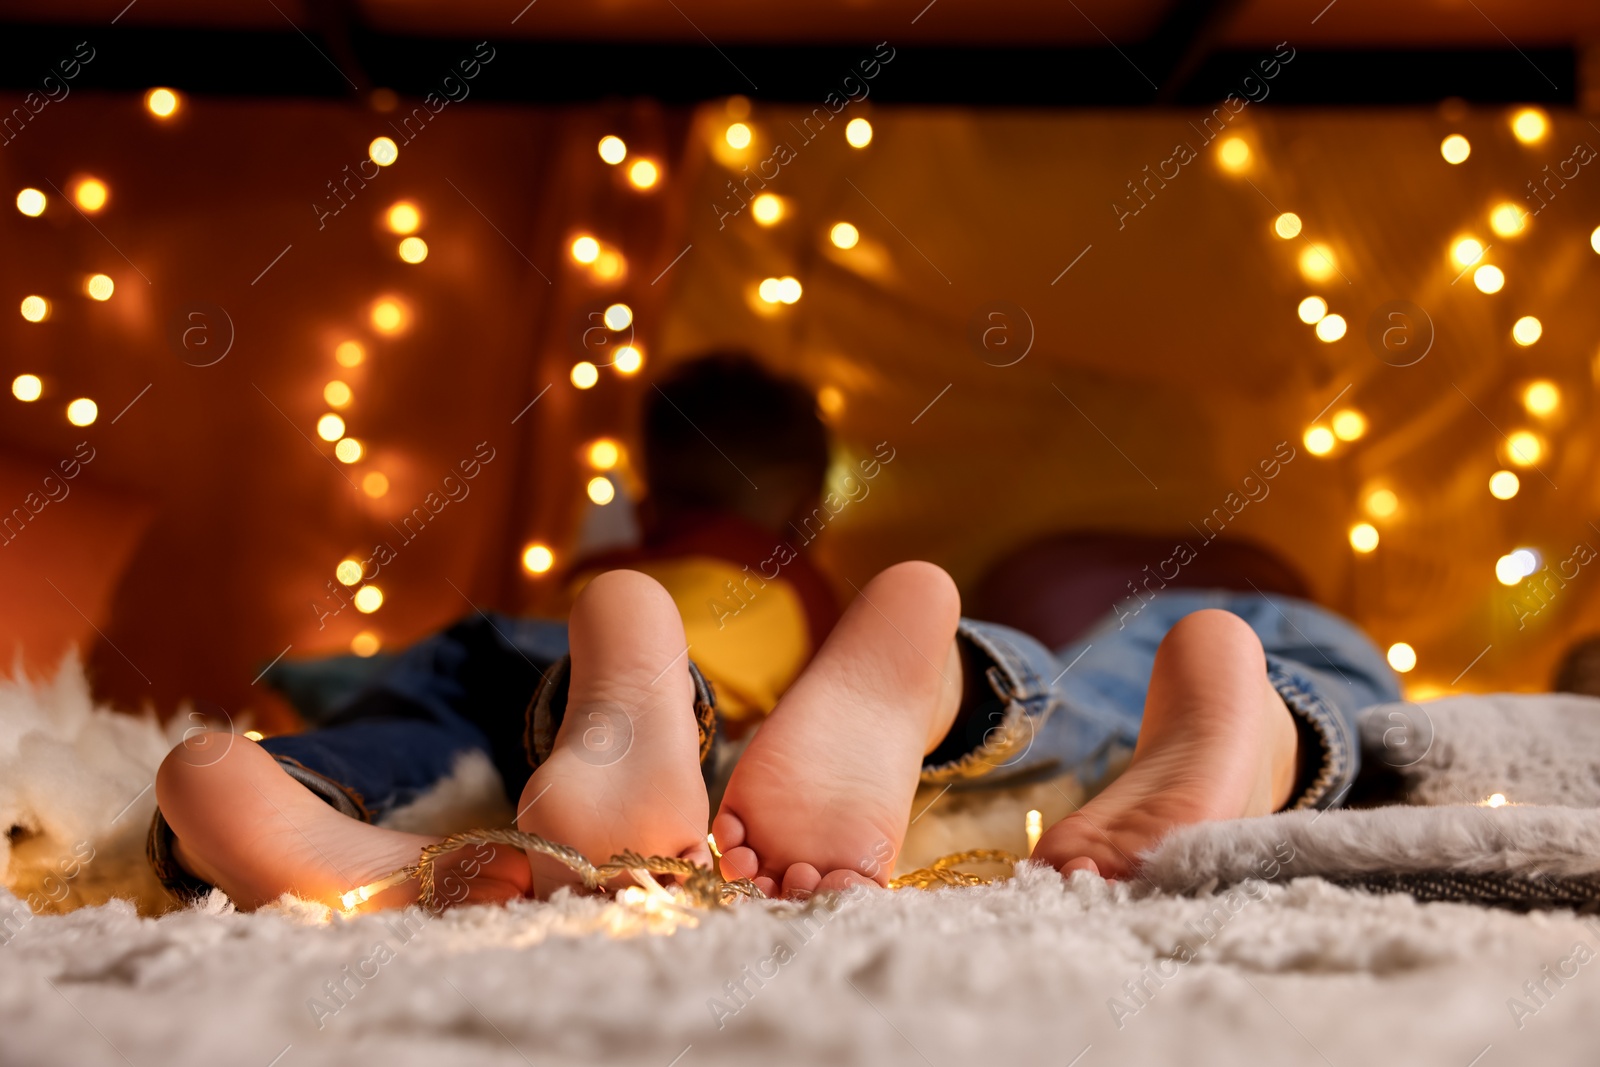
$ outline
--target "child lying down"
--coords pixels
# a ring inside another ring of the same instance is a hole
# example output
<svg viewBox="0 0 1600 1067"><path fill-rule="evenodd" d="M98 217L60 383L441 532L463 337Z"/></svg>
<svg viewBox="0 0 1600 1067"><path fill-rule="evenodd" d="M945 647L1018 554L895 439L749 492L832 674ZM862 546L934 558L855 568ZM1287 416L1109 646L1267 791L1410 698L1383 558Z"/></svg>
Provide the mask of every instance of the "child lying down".
<svg viewBox="0 0 1600 1067"><path fill-rule="evenodd" d="M888 568L865 585L738 758L713 819L705 773L717 744L714 696L690 656L678 608L658 582L634 570L610 570L589 581L563 624L482 616L413 647L387 677L328 728L254 743L228 734L197 737L174 749L159 770L151 858L166 885L189 896L213 885L248 910L290 893L336 906L343 893L411 863L436 839L373 826L374 817L427 791L465 750L483 750L499 768L521 829L573 846L597 863L624 849L709 863L708 825L719 847L724 878L752 878L768 895L796 895L890 881L919 782L980 785L1092 765L1113 740L1133 745L1132 762L1100 795L1045 831L1032 856L1059 869L1127 878L1141 855L1176 825L1338 805L1357 772L1356 712L1399 697L1395 679L1376 648L1348 621L1296 598L1207 591L1163 592L1130 619L1111 617L1077 643L1053 654L1019 631L962 617L955 583L935 564L907 561ZM545 897L577 877L551 858L500 845L474 850L467 901ZM399 907L417 900L415 879L374 894L367 908Z"/></svg>

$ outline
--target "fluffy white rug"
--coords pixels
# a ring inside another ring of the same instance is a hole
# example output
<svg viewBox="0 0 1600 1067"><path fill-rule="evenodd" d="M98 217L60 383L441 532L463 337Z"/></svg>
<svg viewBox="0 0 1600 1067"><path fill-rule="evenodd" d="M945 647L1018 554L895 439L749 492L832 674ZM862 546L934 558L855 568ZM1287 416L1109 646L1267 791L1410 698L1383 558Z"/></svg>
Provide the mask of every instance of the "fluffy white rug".
<svg viewBox="0 0 1600 1067"><path fill-rule="evenodd" d="M1237 1064L1592 1064L1592 1020L1600 1005L1600 923L1568 913L1520 914L1340 890L1315 877L1204 891L1246 876L1432 867L1442 860L1472 870L1594 870L1598 814L1574 808L1508 806L1303 813L1191 829L1173 836L1149 858L1149 884L1114 885L1026 866L1008 885L931 893L863 893L800 917L781 907L744 906L674 930L671 918L595 898L460 909L434 919L388 915L347 919L292 899L247 917L215 893L204 906L146 919L129 902L96 903L117 890L159 908L137 859L150 812L149 775L173 737L146 721L91 708L81 673L69 666L51 684L0 683L0 823L14 828L1 854L10 893L0 893L0 1059L15 1064L533 1063L702 1064L794 1063ZM1600 702L1471 698L1429 705L1429 743L1401 751L1411 800L1444 788L1559 804L1594 804L1595 771L1548 734L1592 727ZM1020 838L1021 813L1071 785L1047 783L1008 797L940 797L914 827L925 850L998 843L971 835ZM482 769L463 767L450 789L407 815L423 827L468 817L483 795ZM1397 747L1392 725L1375 728L1377 759Z"/></svg>

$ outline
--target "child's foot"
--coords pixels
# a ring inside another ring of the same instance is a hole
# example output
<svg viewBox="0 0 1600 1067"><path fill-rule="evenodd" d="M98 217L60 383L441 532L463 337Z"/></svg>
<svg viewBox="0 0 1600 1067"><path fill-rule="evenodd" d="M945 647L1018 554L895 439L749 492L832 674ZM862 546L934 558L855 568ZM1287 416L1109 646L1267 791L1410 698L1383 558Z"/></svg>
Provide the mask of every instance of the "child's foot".
<svg viewBox="0 0 1600 1067"><path fill-rule="evenodd" d="M802 676L790 687L740 758L713 826L726 878L753 877L764 892L796 895L868 882L887 885L905 833L923 756L942 740L959 708L962 680L954 640L959 617L959 596L949 576L932 564L911 561L891 567L874 578L849 607Z"/></svg>
<svg viewBox="0 0 1600 1067"><path fill-rule="evenodd" d="M517 825L521 829L573 847L597 865L628 848L645 855L679 856L707 866L711 858L706 839L709 803L699 761L699 737L683 622L669 594L654 580L638 572L617 569L594 577L576 600L569 619L570 685L565 713L550 756L534 773L521 798ZM575 873L553 859L530 852L536 896L579 882Z"/></svg>
<svg viewBox="0 0 1600 1067"><path fill-rule="evenodd" d="M1203 610L1183 618L1165 637L1158 651L1134 755L1128 769L1083 808L1047 829L1032 855L1066 872L1082 869L1122 879L1136 872L1138 857L1178 825L1268 814L1287 804L1297 768L1297 733L1290 711L1267 680L1261 642L1239 617L1221 610Z"/></svg>
<svg viewBox="0 0 1600 1067"><path fill-rule="evenodd" d="M206 733L186 739L164 760L156 779L157 801L176 838L175 858L191 874L223 890L241 910L250 910L277 899L285 892L340 908L343 894L417 861L421 849L439 839L379 828L344 816L288 775L268 752L244 737L227 733ZM440 858L435 879L442 898L456 903L506 900L526 892L529 877L518 851L475 845ZM416 901L418 884L412 880L373 896L367 908L403 907Z"/></svg>

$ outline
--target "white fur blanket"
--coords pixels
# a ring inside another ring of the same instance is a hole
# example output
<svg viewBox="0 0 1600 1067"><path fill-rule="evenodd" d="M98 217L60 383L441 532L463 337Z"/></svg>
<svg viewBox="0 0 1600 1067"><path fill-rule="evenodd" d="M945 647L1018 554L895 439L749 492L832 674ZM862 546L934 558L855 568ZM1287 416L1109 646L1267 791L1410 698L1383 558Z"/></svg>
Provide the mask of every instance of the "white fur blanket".
<svg viewBox="0 0 1600 1067"><path fill-rule="evenodd" d="M119 893L154 913L162 900L141 865L152 771L174 738L147 721L92 708L81 672L71 665L49 684L0 683L0 823L12 828L0 850L8 893L0 891L0 1060L20 1064L507 1063L857 1063L1190 1064L1399 1062L1447 1065L1594 1062L1590 1022L1600 1005L1600 922L1561 912L1529 915L1346 891L1311 876L1273 885L1241 878L1436 868L1580 873L1600 869L1600 798L1600 701L1550 697L1455 698L1426 708L1375 709L1367 718L1369 757L1397 767L1410 802L1457 805L1298 814L1190 828L1172 836L1148 858L1149 884L1116 885L1025 866L1008 885L931 893L865 893L800 919L755 905L659 936L670 922L609 901L574 898L462 909L431 919L370 916L350 921L292 899L247 917L216 894L202 907L144 919ZM1010 795L941 797L913 827L909 863L955 847L1020 845L1023 810L1069 800L1051 784ZM404 816L417 829L484 818L485 766L465 764L448 787ZM1512 802L1498 809L1470 805L1494 791Z"/></svg>

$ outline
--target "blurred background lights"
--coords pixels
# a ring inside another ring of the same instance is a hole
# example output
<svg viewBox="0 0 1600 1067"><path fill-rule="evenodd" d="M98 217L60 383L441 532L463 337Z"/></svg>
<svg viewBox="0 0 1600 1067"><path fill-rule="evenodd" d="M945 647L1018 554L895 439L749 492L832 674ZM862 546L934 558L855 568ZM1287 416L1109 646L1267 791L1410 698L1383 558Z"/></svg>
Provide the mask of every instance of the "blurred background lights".
<svg viewBox="0 0 1600 1067"><path fill-rule="evenodd" d="M70 402L66 410L68 421L73 425L82 427L91 425L96 421L98 414L98 406L93 400L86 398L79 398Z"/></svg>
<svg viewBox="0 0 1600 1067"><path fill-rule="evenodd" d="M359 561L352 559L345 559L336 566L336 578L342 585L351 586L359 584L362 579L362 567Z"/></svg>
<svg viewBox="0 0 1600 1067"><path fill-rule="evenodd" d="M656 164L649 160L641 159L633 163L628 170L628 177L631 184L635 187L642 190L651 188L656 185L659 177L659 170Z"/></svg>
<svg viewBox="0 0 1600 1067"><path fill-rule="evenodd" d="M1523 316L1514 323L1512 330L1512 337L1519 346L1530 346L1538 341L1542 335L1542 323L1538 318L1531 316Z"/></svg>
<svg viewBox="0 0 1600 1067"><path fill-rule="evenodd" d="M354 597L354 603L359 612L366 614L371 614L380 608L384 600L384 596L380 588L374 585L366 585L357 591Z"/></svg>
<svg viewBox="0 0 1600 1067"><path fill-rule="evenodd" d="M1417 666L1417 655L1412 646L1404 642L1396 642L1389 647L1386 656L1388 662L1392 669L1399 673L1408 673Z"/></svg>
<svg viewBox="0 0 1600 1067"><path fill-rule="evenodd" d="M1477 262L1483 255L1485 250L1482 242L1472 237L1464 237L1453 242L1451 249L1451 255L1458 267L1467 267Z"/></svg>
<svg viewBox="0 0 1600 1067"><path fill-rule="evenodd" d="M615 488L610 479L604 476L596 476L589 480L586 487L588 498L597 505L603 506L609 504L615 497Z"/></svg>
<svg viewBox="0 0 1600 1067"><path fill-rule="evenodd" d="M339 415L332 413L327 413L320 417L316 425L317 434L324 440L330 442L338 440L345 434L345 422Z"/></svg>
<svg viewBox="0 0 1600 1067"><path fill-rule="evenodd" d="M845 129L845 137L848 144L856 148L863 148L870 144L873 137L873 128L870 122L864 118L855 118L848 122Z"/></svg>
<svg viewBox="0 0 1600 1067"><path fill-rule="evenodd" d="M1313 244L1303 250L1298 261L1302 274L1311 281L1322 281L1332 276L1336 270L1335 262L1332 250L1323 244Z"/></svg>
<svg viewBox="0 0 1600 1067"><path fill-rule="evenodd" d="M618 165L626 158L627 150L626 144L621 138L614 135L607 135L598 142L598 153L604 162L611 165Z"/></svg>
<svg viewBox="0 0 1600 1067"><path fill-rule="evenodd" d="M1334 415L1332 421L1332 428L1335 436L1344 441L1352 441L1357 440L1363 436L1367 428L1367 420L1361 412L1353 409L1342 409Z"/></svg>
<svg viewBox="0 0 1600 1067"><path fill-rule="evenodd" d="M1291 239L1299 235L1302 229L1302 221L1297 214L1290 212L1279 214L1274 222L1274 231L1281 239Z"/></svg>
<svg viewBox="0 0 1600 1067"><path fill-rule="evenodd" d="M1313 325L1317 323L1327 314L1328 306L1325 300L1318 296L1308 296L1300 302L1297 309L1298 315L1302 322Z"/></svg>
<svg viewBox="0 0 1600 1067"><path fill-rule="evenodd" d="M406 320L405 309L393 298L384 298L375 302L371 310L370 319L374 328L383 333L390 334L397 333L404 327Z"/></svg>
<svg viewBox="0 0 1600 1067"><path fill-rule="evenodd" d="M47 299L37 295L28 295L20 302L20 313L25 320L36 323L44 321L48 317L50 308Z"/></svg>
<svg viewBox="0 0 1600 1067"><path fill-rule="evenodd" d="M408 264L418 264L424 261L427 257L429 249L423 238L416 236L408 236L401 240L398 247L399 257Z"/></svg>
<svg viewBox="0 0 1600 1067"><path fill-rule="evenodd" d="M800 282L792 276L784 276L778 280L776 291L777 298L780 302L791 305L797 302L802 294L802 288Z"/></svg>
<svg viewBox="0 0 1600 1067"><path fill-rule="evenodd" d="M358 462L364 454L364 447L358 439L351 437L346 437L339 440L335 446L335 455L342 463L351 464Z"/></svg>
<svg viewBox="0 0 1600 1067"><path fill-rule="evenodd" d="M93 214L105 207L109 194L108 187L100 180L93 178L84 178L77 182L73 189L73 199L77 206L86 213Z"/></svg>
<svg viewBox="0 0 1600 1067"><path fill-rule="evenodd" d="M526 546L521 557L524 569L531 574L544 574L552 568L554 563L554 555L551 549L541 543L533 542Z"/></svg>
<svg viewBox="0 0 1600 1067"><path fill-rule="evenodd" d="M400 201L390 206L386 213L385 222L391 232L401 235L413 234L421 226L421 215L419 209L409 201Z"/></svg>
<svg viewBox="0 0 1600 1067"><path fill-rule="evenodd" d="M361 631L352 638L350 646L351 652L356 655L365 658L370 657L378 652L382 646L378 637L370 631Z"/></svg>
<svg viewBox="0 0 1600 1067"><path fill-rule="evenodd" d="M1473 277L1474 285L1482 292L1486 294L1493 294L1499 292L1505 284L1505 276L1501 269L1493 265L1486 264L1477 268L1474 272Z"/></svg>
<svg viewBox="0 0 1600 1067"><path fill-rule="evenodd" d="M587 264L594 263L599 256L600 248L598 241L591 236L584 235L575 239L570 246L570 251L574 260L580 263Z"/></svg>
<svg viewBox="0 0 1600 1067"><path fill-rule="evenodd" d="M1248 165L1251 155L1249 145L1240 137L1231 137L1224 140L1219 147L1219 159L1222 166L1230 172L1240 172Z"/></svg>
<svg viewBox="0 0 1600 1067"><path fill-rule="evenodd" d="M761 193L751 203L752 215L757 223L764 226L771 226L782 219L784 212L783 203L781 199L775 195L768 193Z"/></svg>
<svg viewBox="0 0 1600 1067"><path fill-rule="evenodd" d="M1391 489L1383 488L1372 492L1366 497L1365 505L1367 512L1375 518L1387 518L1393 516L1399 508L1399 501L1397 496Z"/></svg>
<svg viewBox="0 0 1600 1067"><path fill-rule="evenodd" d="M601 248L592 267L595 277L604 281L613 281L619 279L625 271L625 261L621 255L614 250Z"/></svg>
<svg viewBox="0 0 1600 1067"><path fill-rule="evenodd" d="M398 159L398 148L395 142L386 136L381 136L372 140L368 146L369 158L379 166L389 166Z"/></svg>
<svg viewBox="0 0 1600 1067"><path fill-rule="evenodd" d="M767 303L778 303L780 299L779 294L779 279L770 277L761 281L758 287L758 296Z"/></svg>
<svg viewBox="0 0 1600 1067"><path fill-rule="evenodd" d="M1516 496L1520 488L1520 479L1514 472L1507 470L1498 470L1489 478L1489 488L1491 495L1500 500L1508 500Z"/></svg>
<svg viewBox="0 0 1600 1067"><path fill-rule="evenodd" d="M616 303L607 307L603 314L603 319L607 328L614 332L622 331L633 323L633 314L629 306L622 303Z"/></svg>
<svg viewBox="0 0 1600 1067"><path fill-rule="evenodd" d="M1507 586L1514 586L1521 582L1525 576L1520 563L1511 554L1500 556L1495 565L1495 575L1500 584Z"/></svg>
<svg viewBox="0 0 1600 1067"><path fill-rule="evenodd" d="M1335 436L1331 430L1322 426L1314 426L1307 429L1303 437L1303 442L1308 451L1319 456L1328 454L1333 450L1335 443Z"/></svg>
<svg viewBox="0 0 1600 1067"><path fill-rule="evenodd" d="M173 90L164 87L149 90L146 94L144 100L145 105L149 112L158 118L164 119L169 118L177 112L180 103L179 98Z"/></svg>
<svg viewBox="0 0 1600 1067"><path fill-rule="evenodd" d="M42 381L38 376L31 374L22 374L13 379L12 390L14 397L25 402L31 402L39 399L42 395Z"/></svg>
<svg viewBox="0 0 1600 1067"><path fill-rule="evenodd" d="M1538 552L1530 548L1520 547L1509 554L1510 558L1517 563L1525 577L1537 572L1543 564Z"/></svg>
<svg viewBox="0 0 1600 1067"><path fill-rule="evenodd" d="M326 384L323 391L323 397L328 404L337 409L341 409L349 405L353 398L353 391L344 381L334 380Z"/></svg>
<svg viewBox="0 0 1600 1067"><path fill-rule="evenodd" d="M1440 151L1443 158L1450 164L1459 164L1463 162L1469 157L1471 150L1470 143L1467 138L1459 134L1453 134L1448 136L1441 142Z"/></svg>
<svg viewBox="0 0 1600 1067"><path fill-rule="evenodd" d="M37 217L42 214L46 207L47 197L39 190L31 187L22 189L17 195L16 200L17 209L23 214L30 217Z"/></svg>
<svg viewBox="0 0 1600 1067"><path fill-rule="evenodd" d="M1549 125L1548 120L1543 111L1535 108L1525 108L1518 111L1512 116L1511 125L1515 137L1524 144L1534 144L1543 140L1548 133Z"/></svg>
<svg viewBox="0 0 1600 1067"><path fill-rule="evenodd" d="M1348 537L1351 545L1358 553L1371 553L1379 544L1379 534L1376 528L1370 523L1358 523L1350 528Z"/></svg>
<svg viewBox="0 0 1600 1067"><path fill-rule="evenodd" d="M1492 808L1496 808L1504 806L1508 803L1506 796L1502 793L1497 792L1489 796L1484 802L1485 805Z"/></svg>
<svg viewBox="0 0 1600 1067"><path fill-rule="evenodd" d="M741 150L750 146L752 139L752 133L749 127L741 122L734 122L727 127L724 134L725 141L732 148Z"/></svg>
<svg viewBox="0 0 1600 1067"><path fill-rule="evenodd" d="M352 368L361 364L365 357L364 347L358 342L353 340L346 340L335 347L335 359L342 366Z"/></svg>
<svg viewBox="0 0 1600 1067"><path fill-rule="evenodd" d="M1315 330L1317 337L1322 341L1331 343L1340 339L1344 336L1347 330L1347 324L1343 317L1337 314L1327 314L1316 323Z"/></svg>
<svg viewBox="0 0 1600 1067"><path fill-rule="evenodd" d="M613 367L620 373L626 375L632 375L642 368L643 362L643 355L639 348L633 345L626 345L618 349L613 360Z"/></svg>
<svg viewBox="0 0 1600 1067"><path fill-rule="evenodd" d="M587 451L588 463L597 470L605 471L613 469L619 461L621 453L620 448L616 442L608 438L600 438L591 443Z"/></svg>
<svg viewBox="0 0 1600 1067"><path fill-rule="evenodd" d="M1543 450L1542 442L1536 435L1528 431L1518 431L1511 434L1507 440L1507 454L1512 463L1522 466L1530 466L1538 462Z"/></svg>
<svg viewBox="0 0 1600 1067"><path fill-rule="evenodd" d="M822 387L817 394L817 405L826 416L837 416L842 412L845 406L845 398L843 392L836 386L830 384Z"/></svg>
<svg viewBox="0 0 1600 1067"><path fill-rule="evenodd" d="M1526 409L1535 416L1547 416L1556 411L1560 403L1560 395L1558 387L1549 381L1540 380L1528 384L1523 395L1523 402Z"/></svg>
<svg viewBox="0 0 1600 1067"><path fill-rule="evenodd" d="M597 367L590 361L581 361L573 365L570 374L570 380L575 387L581 390L585 390L594 386L598 381L599 375Z"/></svg>
<svg viewBox="0 0 1600 1067"><path fill-rule="evenodd" d="M1592 249L1598 254L1600 254L1600 227L1597 227L1591 234L1590 241Z"/></svg>
<svg viewBox="0 0 1600 1067"><path fill-rule="evenodd" d="M85 291L92 299L103 302L110 299L114 292L115 286L113 279L104 274L94 274L87 279L85 285Z"/></svg>
<svg viewBox="0 0 1600 1067"><path fill-rule="evenodd" d="M1523 232L1526 228L1529 215L1514 203L1504 202L1494 207L1490 213L1489 220L1492 230L1501 237L1513 237Z"/></svg>
<svg viewBox="0 0 1600 1067"><path fill-rule="evenodd" d="M388 477L381 472L373 471L366 474L361 481L362 489L369 497L376 498L384 496L388 491L390 483Z"/></svg>
<svg viewBox="0 0 1600 1067"><path fill-rule="evenodd" d="M842 249L854 248L859 241L860 235L857 227L848 222L837 222L831 229L829 235L831 243L836 247Z"/></svg>

